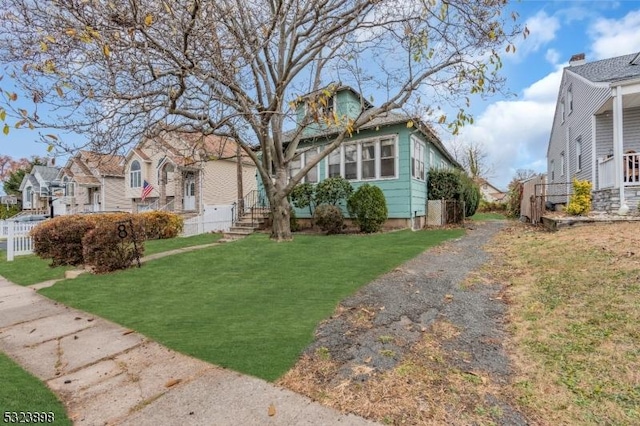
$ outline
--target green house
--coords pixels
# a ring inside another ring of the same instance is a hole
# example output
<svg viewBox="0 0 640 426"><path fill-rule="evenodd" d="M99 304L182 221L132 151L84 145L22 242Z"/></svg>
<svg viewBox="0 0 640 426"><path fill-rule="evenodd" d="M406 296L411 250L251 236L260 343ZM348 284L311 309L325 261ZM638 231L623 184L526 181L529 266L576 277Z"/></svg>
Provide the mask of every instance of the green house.
<svg viewBox="0 0 640 426"><path fill-rule="evenodd" d="M385 195L389 214L386 227L422 227L426 221L428 169L433 168L459 168L460 166L446 149L435 133L427 126L405 114L389 112L362 126L307 174L303 182L316 183L329 177L340 176L350 181L355 190L365 182L380 187ZM306 161L316 155L331 141L337 130L323 124L313 123L303 130L303 138L298 147L299 154L290 164L291 176L305 166ZM362 108L372 108L371 104L350 87L341 87L322 105L323 113L355 119L362 112ZM300 209L295 211L298 218L309 218L309 209ZM306 107L303 101L298 108L298 122L303 119Z"/></svg>

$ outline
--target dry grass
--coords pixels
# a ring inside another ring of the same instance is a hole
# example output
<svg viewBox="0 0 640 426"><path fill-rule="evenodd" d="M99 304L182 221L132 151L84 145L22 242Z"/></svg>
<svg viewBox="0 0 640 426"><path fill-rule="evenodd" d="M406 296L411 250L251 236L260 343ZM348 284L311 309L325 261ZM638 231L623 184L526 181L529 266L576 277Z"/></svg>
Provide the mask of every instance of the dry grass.
<svg viewBox="0 0 640 426"><path fill-rule="evenodd" d="M505 295L510 303L510 348L517 372L512 391L523 408L541 424L640 424L640 276L640 236L638 223L619 223L586 226L549 233L518 226L502 234L492 247L496 260L483 271L511 284Z"/></svg>
<svg viewBox="0 0 640 426"><path fill-rule="evenodd" d="M280 380L280 384L340 410L353 413L387 424L466 425L509 424L509 418L493 400L507 400L524 412L531 423L541 425L640 424L640 257L640 224L617 223L578 227L549 234L518 223L499 234L487 248L495 255L484 268L469 275L463 286L469 288L486 283L504 282L508 286L500 297L509 304L508 323L509 338L507 344L515 373L510 383L497 383L481 371L466 371L455 368L449 360L452 355L464 359L465 354L447 354L442 344L457 336L458 330L450 324L440 321L425 330L423 337L393 370L380 373L365 364L353 368L350 374L340 373L341 365L330 358L328 351L318 351L312 356L304 356L295 367ZM368 313L354 309L345 313L354 325L367 328L371 325ZM367 381L357 380L358 374L370 376Z"/></svg>
<svg viewBox="0 0 640 426"><path fill-rule="evenodd" d="M344 412L349 412L387 424L459 425L478 424L494 424L493 419L501 417L501 408L484 402L489 394L496 395L500 390L482 372L464 371L453 367L449 364L447 355L441 347L441 343L456 337L460 332L450 323L438 321L425 332L422 340L412 347L411 351L395 369L382 373L374 372L371 367L364 365L354 367L349 378L338 379L339 363L330 359L325 352L319 351L313 356L304 356L295 367L280 380L280 384ZM365 382L359 381L356 377L361 374L369 374L370 378Z"/></svg>

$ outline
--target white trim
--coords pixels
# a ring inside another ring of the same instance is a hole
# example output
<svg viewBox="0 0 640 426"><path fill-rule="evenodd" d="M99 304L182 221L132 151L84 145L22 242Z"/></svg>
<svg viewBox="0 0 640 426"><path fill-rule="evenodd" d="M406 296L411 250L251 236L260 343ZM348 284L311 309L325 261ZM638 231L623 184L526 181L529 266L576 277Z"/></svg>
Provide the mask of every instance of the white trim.
<svg viewBox="0 0 640 426"><path fill-rule="evenodd" d="M411 140L410 149L410 172L411 178L422 182L426 181L426 163L425 159L426 153L426 144L421 140L413 135L412 135L410 139ZM422 176L420 176L420 170L414 167L415 154L416 146L420 148L419 150L422 155L418 160L422 167Z"/></svg>
<svg viewBox="0 0 640 426"><path fill-rule="evenodd" d="M350 182L362 182L386 180L393 180L399 178L399 146L397 134L391 134L362 139L341 144L334 152L339 152L340 158L340 176L345 178L345 146L356 145L356 160L357 174L356 179L349 179ZM373 178L362 179L361 150L361 144L375 143L375 164L376 176ZM381 142L388 139L392 140L394 148L394 176L385 177L381 176L382 171ZM329 159L332 154L329 154L325 163L325 178L329 178Z"/></svg>
<svg viewBox="0 0 640 426"><path fill-rule="evenodd" d="M592 178L591 180L594 188L596 188L596 174L597 160L596 155L597 157L596 136L596 128L597 124L595 115L591 115L591 145L592 147L591 152L592 174ZM601 178L602 177L598 176L598 184L597 188L600 189L601 183Z"/></svg>

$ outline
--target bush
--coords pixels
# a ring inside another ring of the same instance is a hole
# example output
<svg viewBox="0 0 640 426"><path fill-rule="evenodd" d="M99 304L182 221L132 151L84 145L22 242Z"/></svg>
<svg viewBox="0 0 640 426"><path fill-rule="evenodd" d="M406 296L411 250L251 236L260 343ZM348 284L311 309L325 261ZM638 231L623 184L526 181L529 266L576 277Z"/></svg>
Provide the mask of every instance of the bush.
<svg viewBox="0 0 640 426"><path fill-rule="evenodd" d="M314 185L310 183L303 183L295 186L292 191L290 195L291 202L296 208L303 209L308 207L310 215L313 215L313 209L315 206L315 193L316 189Z"/></svg>
<svg viewBox="0 0 640 426"><path fill-rule="evenodd" d="M182 232L184 224L182 217L172 212L160 211L150 211L146 212L138 213L144 230L144 235L146 240L162 239L173 238L177 236Z"/></svg>
<svg viewBox="0 0 640 426"><path fill-rule="evenodd" d="M317 226L328 234L336 234L341 233L344 227L344 217L339 207L329 204L322 204L317 207L314 214L314 220Z"/></svg>
<svg viewBox="0 0 640 426"><path fill-rule="evenodd" d="M449 200L456 200L464 203L465 209L465 217L471 217L476 211L481 198L481 194L479 186L464 172L459 170L441 169L430 169L427 182L428 200L438 200L442 199Z"/></svg>
<svg viewBox="0 0 640 426"><path fill-rule="evenodd" d="M42 223L37 226L30 232L33 242L33 251L39 257L45 259L51 259L51 267L69 265L76 266L84 263L83 252L82 239L86 233L94 227L93 222L89 220L87 216L83 215L67 215L53 218Z"/></svg>
<svg viewBox="0 0 640 426"><path fill-rule="evenodd" d="M349 181L341 177L333 177L324 180L317 184L316 189L316 204L319 205L321 204L338 205L341 201L346 200L351 196L353 189Z"/></svg>
<svg viewBox="0 0 640 426"><path fill-rule="evenodd" d="M492 202L481 199L477 211L485 213L491 212L495 212L500 213L506 212L507 208L507 204L504 202Z"/></svg>
<svg viewBox="0 0 640 426"><path fill-rule="evenodd" d="M508 217L515 218L519 218L521 213L521 204L523 193L524 186L522 182L514 179L509 185L508 190L506 208L506 212Z"/></svg>
<svg viewBox="0 0 640 426"><path fill-rule="evenodd" d="M300 226L297 220L296 214L294 209L290 207L290 220L289 218L290 225L290 229L292 232L296 232L300 230Z"/></svg>
<svg viewBox="0 0 640 426"><path fill-rule="evenodd" d="M84 260L86 264L91 266L95 273L105 273L130 267L137 258L142 256L144 252L144 230L139 215L130 215L114 214L112 215L97 215L93 218L95 225L82 239Z"/></svg>
<svg viewBox="0 0 640 426"><path fill-rule="evenodd" d="M383 192L379 187L368 184L364 184L358 188L355 192L349 199L347 203L349 214L359 226L361 232L371 233L380 231L388 216L388 211L385 198Z"/></svg>
<svg viewBox="0 0 640 426"><path fill-rule="evenodd" d="M570 198L568 206L567 204L566 212L571 215L582 215L588 213L591 209L591 195L592 183L586 180L582 181L575 179L573 181L574 194Z"/></svg>

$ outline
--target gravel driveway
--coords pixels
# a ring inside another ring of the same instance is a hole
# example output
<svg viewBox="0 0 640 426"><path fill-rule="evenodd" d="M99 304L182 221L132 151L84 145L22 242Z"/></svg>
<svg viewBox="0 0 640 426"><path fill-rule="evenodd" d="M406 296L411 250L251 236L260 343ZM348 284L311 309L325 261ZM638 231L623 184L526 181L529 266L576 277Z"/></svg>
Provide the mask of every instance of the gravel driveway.
<svg viewBox="0 0 640 426"><path fill-rule="evenodd" d="M442 342L449 364L463 371L478 371L498 385L508 383L510 373L509 360L503 348L504 332L503 319L507 308L500 295L504 286L500 283L486 283L470 286L461 285L469 273L481 267L490 257L482 248L505 224L496 220L482 223L472 223L465 236L427 251L393 271L362 288L358 293L342 302L337 314L320 325L316 333L316 340L305 352L310 355L320 350L328 350L332 358L340 363L340 368L334 380L336 384L347 378L367 383L367 373L357 376L355 366L366 364L378 372L394 368L402 357L434 323L443 321L452 325L458 332L457 336ZM510 403L490 394L488 404L500 406L502 413L497 424L524 425L528 422ZM366 326L358 326L358 321L367 322Z"/></svg>

